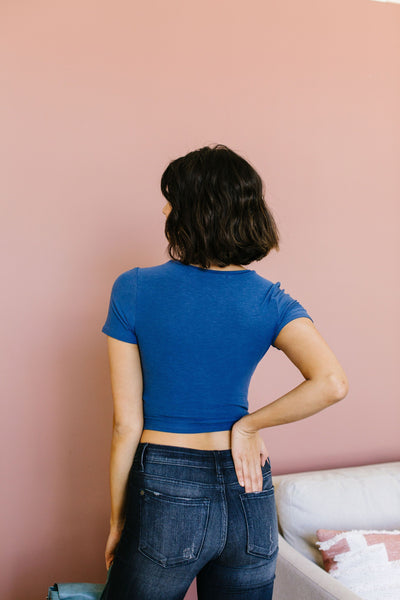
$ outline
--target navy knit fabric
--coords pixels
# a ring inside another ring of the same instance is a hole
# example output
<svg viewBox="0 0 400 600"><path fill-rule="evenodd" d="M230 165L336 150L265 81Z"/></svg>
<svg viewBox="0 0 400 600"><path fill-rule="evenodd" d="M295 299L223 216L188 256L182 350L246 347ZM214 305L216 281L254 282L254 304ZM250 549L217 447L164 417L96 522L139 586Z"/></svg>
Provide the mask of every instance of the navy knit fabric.
<svg viewBox="0 0 400 600"><path fill-rule="evenodd" d="M186 265L176 260L169 260L162 264L150 267L136 267L120 274L113 283L107 318L101 332L124 342L138 344L143 372L143 394L144 428L161 431L188 433L229 430L235 422L248 412L248 389L253 372L283 327L292 320L301 317L312 319L304 307L281 288L281 282L273 283L251 269L223 271Z"/></svg>

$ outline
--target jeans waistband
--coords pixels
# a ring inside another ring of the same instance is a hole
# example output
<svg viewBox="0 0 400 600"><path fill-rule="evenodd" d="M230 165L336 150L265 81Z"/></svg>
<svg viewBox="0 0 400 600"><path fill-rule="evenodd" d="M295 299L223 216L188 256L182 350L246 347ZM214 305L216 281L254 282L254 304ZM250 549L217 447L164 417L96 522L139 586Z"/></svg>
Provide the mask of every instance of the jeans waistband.
<svg viewBox="0 0 400 600"><path fill-rule="evenodd" d="M231 449L215 450L207 450L176 446L143 442L139 442L134 458L134 462L140 462L142 470L144 465L144 460L151 462L166 463L178 463L182 465L194 466L198 465L204 468L215 469L216 464L222 467L234 467L234 463L231 451Z"/></svg>

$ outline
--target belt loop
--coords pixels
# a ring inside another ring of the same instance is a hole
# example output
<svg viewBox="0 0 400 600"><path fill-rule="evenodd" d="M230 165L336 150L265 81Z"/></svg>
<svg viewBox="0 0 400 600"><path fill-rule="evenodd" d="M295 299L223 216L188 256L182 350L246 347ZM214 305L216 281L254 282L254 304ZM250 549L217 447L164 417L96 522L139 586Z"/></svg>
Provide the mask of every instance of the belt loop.
<svg viewBox="0 0 400 600"><path fill-rule="evenodd" d="M144 471L144 454L146 449L148 445L148 442L145 442L142 449L140 458L141 470Z"/></svg>
<svg viewBox="0 0 400 600"><path fill-rule="evenodd" d="M215 470L218 480L223 479L223 473L222 475L223 469L223 465L222 460L220 461L219 455L219 451L217 450L212 450L213 453Z"/></svg>

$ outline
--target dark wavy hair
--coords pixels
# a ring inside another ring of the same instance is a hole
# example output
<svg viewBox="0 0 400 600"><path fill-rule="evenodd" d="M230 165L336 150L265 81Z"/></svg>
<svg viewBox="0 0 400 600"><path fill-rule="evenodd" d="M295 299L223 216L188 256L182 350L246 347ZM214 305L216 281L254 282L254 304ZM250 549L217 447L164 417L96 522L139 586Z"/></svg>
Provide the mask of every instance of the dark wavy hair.
<svg viewBox="0 0 400 600"><path fill-rule="evenodd" d="M279 250L279 234L275 220L264 199L262 179L252 166L243 158L223 144L218 144L213 148L206 146L191 152L169 163L161 178L161 191L172 207L165 223L165 234L168 241L168 253L171 258L186 264L196 264L208 269L212 263L222 268L232 264L247 265L253 261L259 261L273 249Z"/></svg>

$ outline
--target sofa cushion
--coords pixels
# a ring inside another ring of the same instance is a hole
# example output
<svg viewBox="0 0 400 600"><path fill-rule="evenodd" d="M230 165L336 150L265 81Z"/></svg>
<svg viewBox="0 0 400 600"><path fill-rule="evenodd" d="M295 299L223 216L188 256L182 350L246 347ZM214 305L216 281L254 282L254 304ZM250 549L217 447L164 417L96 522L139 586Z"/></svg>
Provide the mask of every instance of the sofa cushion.
<svg viewBox="0 0 400 600"><path fill-rule="evenodd" d="M351 590L365 600L399 600L400 596L400 530L387 531L383 530L361 530L343 531L319 529L316 533L318 540L316 544L319 548L322 556L325 570Z"/></svg>
<svg viewBox="0 0 400 600"><path fill-rule="evenodd" d="M321 528L340 530L365 529L379 529L392 530L400 527L400 461L380 464L315 471L278 476L274 478L275 496L280 528L283 537L296 549L312 561L323 567L322 557L316 546L316 531Z"/></svg>

